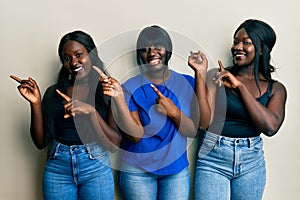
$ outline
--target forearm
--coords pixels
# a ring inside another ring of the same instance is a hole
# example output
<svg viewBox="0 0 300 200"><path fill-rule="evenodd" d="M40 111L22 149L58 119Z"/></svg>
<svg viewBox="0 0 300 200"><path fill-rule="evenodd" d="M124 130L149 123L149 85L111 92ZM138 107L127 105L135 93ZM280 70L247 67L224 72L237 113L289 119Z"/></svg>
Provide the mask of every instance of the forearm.
<svg viewBox="0 0 300 200"><path fill-rule="evenodd" d="M125 99L124 95L120 95L117 97L113 98L112 103L112 111L114 120L119 128L129 137L129 139L133 141L133 142L137 142L142 138L144 134L144 130L138 116L134 117L132 113L130 112L126 102Z"/></svg>
<svg viewBox="0 0 300 200"><path fill-rule="evenodd" d="M205 74L201 73L200 71L196 71L195 74L195 91L199 108L199 127L203 129L205 129L209 126L211 118L211 111L208 100L208 91L207 86L205 80Z"/></svg>
<svg viewBox="0 0 300 200"><path fill-rule="evenodd" d="M31 122L30 127L31 137L35 145L38 149L42 149L46 147L47 143L46 138L44 131L43 120L42 112L41 103L38 103L34 104L30 104L31 108Z"/></svg>
<svg viewBox="0 0 300 200"><path fill-rule="evenodd" d="M273 135L277 132L280 127L282 123L282 121L281 117L276 116L272 111L265 107L259 102L256 99L249 91L245 85L243 84L242 84L237 88L243 101L248 112L252 120L252 121L256 126L261 131L268 136L272 136Z"/></svg>
<svg viewBox="0 0 300 200"><path fill-rule="evenodd" d="M118 148L120 144L121 138L117 131L108 125L99 114L96 110L95 111L90 113L90 118L95 131L96 131L97 135L97 139L98 138L101 145L103 147L108 150L112 152L115 152Z"/></svg>
<svg viewBox="0 0 300 200"><path fill-rule="evenodd" d="M197 132L197 128L195 124L192 119L189 118L177 108L178 109L174 109L174 111L168 115L173 121L175 125L178 129L180 133L181 134L186 137L191 137L191 138L196 136Z"/></svg>

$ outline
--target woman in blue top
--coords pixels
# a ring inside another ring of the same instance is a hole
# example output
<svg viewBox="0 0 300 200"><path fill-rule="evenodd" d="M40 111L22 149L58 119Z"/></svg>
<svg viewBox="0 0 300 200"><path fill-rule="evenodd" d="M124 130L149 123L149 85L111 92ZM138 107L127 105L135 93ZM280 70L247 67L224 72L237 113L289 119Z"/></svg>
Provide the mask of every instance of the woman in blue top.
<svg viewBox="0 0 300 200"><path fill-rule="evenodd" d="M266 23L259 20L250 19L243 22L237 29L234 34L231 50L233 58L233 66L225 69L219 60L220 69L212 69L206 74L207 66L201 66L197 64L199 61L197 54L192 54L189 59L190 66L201 75L197 79L203 79L207 78L207 84L208 90L201 90L196 94L203 97L206 96L209 101L204 101L200 104L200 109L206 109L206 115L202 115L201 121L206 121L213 119L207 130L202 136L202 143L199 151L196 170L194 194L195 199L199 199L212 200L216 199L233 200L243 199L252 200L258 200L262 199L264 189L266 180L266 172L261 133L269 137L275 135L281 126L285 117L286 90L283 84L272 79L271 74L276 69L270 64L271 52L276 40L276 36L274 30Z"/></svg>
<svg viewBox="0 0 300 200"><path fill-rule="evenodd" d="M178 73L169 69L168 64L170 58L172 54L172 44L170 36L165 30L158 26L151 26L143 29L138 37L136 47L137 62L141 70L140 74L126 81L121 88L118 82L114 78L103 76L101 80L103 86L104 94L111 96L113 108L115 121L125 135L122 145L122 156L120 178L120 185L122 194L125 199L189 199L190 181L188 169L188 162L186 150L187 144L187 137L195 137L197 126L195 120L198 107L195 100L194 89L194 78L190 76Z"/></svg>

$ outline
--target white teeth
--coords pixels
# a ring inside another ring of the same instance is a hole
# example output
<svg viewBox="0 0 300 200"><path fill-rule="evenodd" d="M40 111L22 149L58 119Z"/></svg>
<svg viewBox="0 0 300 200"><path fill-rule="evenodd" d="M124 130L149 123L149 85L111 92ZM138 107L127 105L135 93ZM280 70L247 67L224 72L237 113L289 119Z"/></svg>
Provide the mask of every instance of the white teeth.
<svg viewBox="0 0 300 200"><path fill-rule="evenodd" d="M72 71L76 72L80 71L82 68L83 67L80 67L75 69Z"/></svg>

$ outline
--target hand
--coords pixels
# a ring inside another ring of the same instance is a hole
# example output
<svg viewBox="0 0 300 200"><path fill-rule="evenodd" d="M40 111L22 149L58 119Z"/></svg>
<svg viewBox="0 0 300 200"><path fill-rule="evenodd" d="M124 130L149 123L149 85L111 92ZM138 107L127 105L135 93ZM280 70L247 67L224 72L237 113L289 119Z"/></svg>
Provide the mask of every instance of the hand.
<svg viewBox="0 0 300 200"><path fill-rule="evenodd" d="M232 74L228 71L226 71L221 61L219 60L218 59L219 68L220 66L220 71L216 73L215 78L212 78L219 87L223 85L228 88L235 89L241 85L241 82Z"/></svg>
<svg viewBox="0 0 300 200"><path fill-rule="evenodd" d="M111 77L109 77L105 74L98 68L94 66L93 67L98 74L100 75L99 82L103 83L102 84L103 92L103 94L112 97L117 97L121 94L123 93L122 87L121 86L119 82L115 79Z"/></svg>
<svg viewBox="0 0 300 200"><path fill-rule="evenodd" d="M28 80L22 79L19 78L19 77L12 75L9 77L13 79L16 81L21 84L18 87L18 89L21 95L28 101L32 104L37 104L41 103L41 96L39 88L36 82L36 81L31 78L28 78Z"/></svg>
<svg viewBox="0 0 300 200"><path fill-rule="evenodd" d="M173 104L172 100L166 97L152 84L151 85L151 86L154 91L158 96L157 101L157 111L163 114L167 115L171 117L175 117L176 115L176 111L178 111L178 109L174 103Z"/></svg>
<svg viewBox="0 0 300 200"><path fill-rule="evenodd" d="M68 118L77 114L89 114L95 111L95 108L88 104L82 102L78 100L73 100L68 96L63 93L57 89L56 90L56 91L63 99L67 101L67 102L68 103L64 104L64 108L66 115L65 113L64 118Z"/></svg>
<svg viewBox="0 0 300 200"><path fill-rule="evenodd" d="M205 55L205 54L200 51L199 51L196 53L195 53L191 51L190 54L190 56L188 58L188 64L195 72L198 71L206 72L208 67L208 61Z"/></svg>

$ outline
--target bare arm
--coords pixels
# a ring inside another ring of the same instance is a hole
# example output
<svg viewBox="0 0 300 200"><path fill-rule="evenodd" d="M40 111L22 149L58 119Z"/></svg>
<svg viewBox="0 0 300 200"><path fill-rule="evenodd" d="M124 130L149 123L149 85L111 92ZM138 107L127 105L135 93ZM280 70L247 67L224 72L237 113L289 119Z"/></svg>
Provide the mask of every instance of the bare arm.
<svg viewBox="0 0 300 200"><path fill-rule="evenodd" d="M209 92L206 83L206 73L208 65L208 62L205 55L200 51L196 53L190 52L191 54L188 59L188 63L190 67L194 70L195 74L195 92L196 94L199 107L200 116L199 121L199 127L203 129L209 128L208 127L210 122L211 116L211 109L209 105Z"/></svg>
<svg viewBox="0 0 300 200"><path fill-rule="evenodd" d="M46 147L47 146L47 142L46 137L44 132L43 121L41 102L41 97L39 89L37 84L36 81L31 78L27 80L23 80L15 76L10 76L11 78L15 80L19 83L18 89L21 95L30 103L31 111L31 120L30 129L31 137L35 145L38 149L42 149Z"/></svg>
<svg viewBox="0 0 300 200"><path fill-rule="evenodd" d="M272 136L276 134L283 122L285 115L285 106L287 95L286 89L282 84L278 82L274 82L273 87L272 93L267 107L265 107L259 102L256 99L248 89L244 83L240 81L234 76L229 72L225 70L220 61L219 62L221 71L218 80L223 80L224 86L236 90L241 97L251 118L253 122L259 130L268 136Z"/></svg>
<svg viewBox="0 0 300 200"><path fill-rule="evenodd" d="M82 114L89 115L92 124L95 131L97 135L98 141L101 145L103 147L108 150L112 152L116 151L119 146L121 139L120 135L118 133L114 127L109 126L103 119L94 107L86 103L77 100L73 100L69 97L58 90L56 90L59 95L67 101L67 102L64 106L66 112L65 117L70 117L71 115L74 116L78 114ZM110 117L111 117L109 112L109 120L111 120ZM108 122L112 123L112 120Z"/></svg>
<svg viewBox="0 0 300 200"><path fill-rule="evenodd" d="M287 95L285 87L279 82L275 82L273 86L273 90L272 95L268 104L267 107L265 107L255 99L256 98L252 95L244 84L240 84L237 88L240 94L252 120L257 127L267 136L271 136L275 135L281 126L283 122L285 115L285 107L286 99Z"/></svg>
<svg viewBox="0 0 300 200"><path fill-rule="evenodd" d="M99 80L102 84L104 96L105 95L112 97L112 114L116 124L125 134L127 138L129 138L131 141L136 143L140 141L144 134L144 130L140 120L139 115L137 111L133 112L130 112L127 104L125 99L123 90L119 82L115 79L111 77L107 77L99 68L95 67L93 67L98 73L99 74L101 78Z"/></svg>

